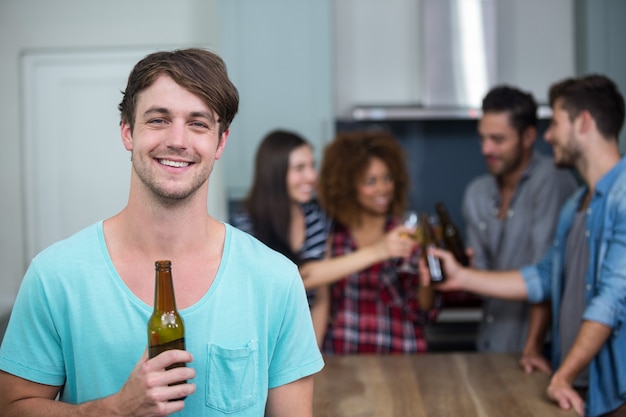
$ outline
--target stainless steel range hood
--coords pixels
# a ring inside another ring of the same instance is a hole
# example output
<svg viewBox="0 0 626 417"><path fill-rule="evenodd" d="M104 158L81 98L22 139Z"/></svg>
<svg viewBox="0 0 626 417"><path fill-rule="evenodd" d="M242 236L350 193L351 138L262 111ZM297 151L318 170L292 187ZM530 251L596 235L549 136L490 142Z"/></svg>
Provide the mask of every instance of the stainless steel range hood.
<svg viewBox="0 0 626 417"><path fill-rule="evenodd" d="M413 106L358 106L353 109L352 115L355 120L476 118L480 116L480 106L483 94L494 84L497 77L496 24L496 0L421 0L419 53L421 64L421 102Z"/></svg>

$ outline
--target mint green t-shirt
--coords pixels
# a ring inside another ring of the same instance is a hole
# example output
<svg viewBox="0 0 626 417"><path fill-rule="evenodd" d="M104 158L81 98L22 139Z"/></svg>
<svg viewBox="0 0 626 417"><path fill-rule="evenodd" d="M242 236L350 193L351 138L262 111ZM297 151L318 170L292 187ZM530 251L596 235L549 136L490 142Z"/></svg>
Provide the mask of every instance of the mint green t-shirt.
<svg viewBox="0 0 626 417"><path fill-rule="evenodd" d="M64 386L60 401L79 403L113 394L122 387L147 345L147 321L153 309L129 290L114 269L105 244L102 226L99 222L44 250L33 260L23 280L0 351L0 369L26 379L48 385ZM295 265L250 236L227 224L222 260L214 281L207 293L194 305L181 311L186 330L186 348L194 355L194 361L196 392L185 400L185 408L176 416L263 416L268 390L318 372L324 364L317 346L302 281ZM174 263L173 276L176 286L176 267ZM152 271L154 265L145 265Z"/></svg>

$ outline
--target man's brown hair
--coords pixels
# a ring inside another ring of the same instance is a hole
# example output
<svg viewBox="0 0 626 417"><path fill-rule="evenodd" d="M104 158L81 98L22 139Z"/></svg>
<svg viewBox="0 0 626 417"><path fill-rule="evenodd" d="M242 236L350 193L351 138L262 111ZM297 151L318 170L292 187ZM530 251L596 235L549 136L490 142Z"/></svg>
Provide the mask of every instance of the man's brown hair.
<svg viewBox="0 0 626 417"><path fill-rule="evenodd" d="M121 114L121 120L129 124L132 132L134 127L137 97L142 91L151 86L159 76L166 75L170 77L179 85L202 99L205 104L217 114L218 118L220 136L230 125L238 110L239 96L236 88L229 79L225 64L219 56L207 50L196 48L190 48L180 50L155 52L147 56L137 63L131 72L121 102L118 107Z"/></svg>

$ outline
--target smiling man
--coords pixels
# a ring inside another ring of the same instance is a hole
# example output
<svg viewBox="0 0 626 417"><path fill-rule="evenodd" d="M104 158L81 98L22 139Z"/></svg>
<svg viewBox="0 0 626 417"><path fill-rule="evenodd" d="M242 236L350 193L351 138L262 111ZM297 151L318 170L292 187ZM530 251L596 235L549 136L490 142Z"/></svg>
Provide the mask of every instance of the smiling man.
<svg viewBox="0 0 626 417"><path fill-rule="evenodd" d="M539 260L547 250L552 240L558 215L562 205L568 196L574 192L576 185L572 175L568 171L556 169L549 157L541 155L533 149L537 134L537 106L532 95L510 86L499 86L492 89L483 99L482 114L478 127L480 146L489 173L474 179L467 187L463 201L463 214L466 226L467 243L474 253L474 266L481 269L494 270L514 269ZM549 369L546 361L541 362L547 324L549 319L549 306L540 304L530 305L526 302L484 298L482 319L477 338L477 350L485 352L523 352L522 361L524 366L529 367L529 362L539 363L545 371ZM529 329L529 318L531 314L538 317L532 323L536 325Z"/></svg>
<svg viewBox="0 0 626 417"><path fill-rule="evenodd" d="M131 74L120 106L122 143L133 156L128 204L121 212L47 248L34 259L25 275L0 352L0 408L5 416L165 416L175 413L180 416L312 416L313 374L322 368L323 362L315 338L302 281L294 264L248 235L208 215L207 202L210 173L224 151L231 123L238 109L238 92L229 80L221 58L200 48L150 54L136 65ZM154 297L154 262L161 259L172 260L177 306L186 323L186 350L171 350L147 359L147 323ZM177 362L185 362L187 366L168 369Z"/></svg>

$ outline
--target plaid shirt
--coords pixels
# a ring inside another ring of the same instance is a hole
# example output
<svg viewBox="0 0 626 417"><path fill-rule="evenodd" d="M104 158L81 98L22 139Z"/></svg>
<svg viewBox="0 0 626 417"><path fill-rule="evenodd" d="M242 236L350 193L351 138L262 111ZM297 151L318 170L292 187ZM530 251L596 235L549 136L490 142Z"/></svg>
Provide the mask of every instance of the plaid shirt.
<svg viewBox="0 0 626 417"><path fill-rule="evenodd" d="M328 354L371 353L396 353L425 352L427 348L423 327L428 313L420 309L417 297L419 282L418 275L397 273L399 259L391 259L374 265L366 269L349 275L331 286L332 303L331 308L331 320L324 344L324 352ZM331 236L332 242L331 256L341 256L355 251L356 247L350 232L346 227L336 224ZM398 222L388 218L385 231L392 229Z"/></svg>

